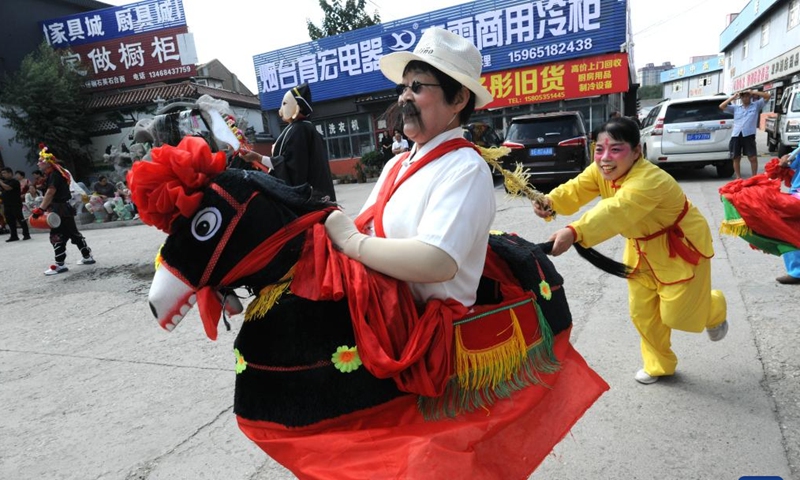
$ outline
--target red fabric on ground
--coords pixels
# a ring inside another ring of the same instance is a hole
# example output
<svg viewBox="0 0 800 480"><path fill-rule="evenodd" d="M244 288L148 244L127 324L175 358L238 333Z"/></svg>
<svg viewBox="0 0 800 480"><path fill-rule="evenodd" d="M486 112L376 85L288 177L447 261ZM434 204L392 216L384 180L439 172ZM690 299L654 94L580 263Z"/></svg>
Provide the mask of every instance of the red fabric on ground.
<svg viewBox="0 0 800 480"><path fill-rule="evenodd" d="M269 422L251 421L237 416L241 430L268 454L303 480L347 480L380 479L439 480L445 479L500 480L526 479L552 450L589 407L610 387L590 368L569 342L570 329L555 336L554 351L562 366L559 372L541 377L548 386L530 386L485 409L449 419L425 422L416 407L416 396L408 395L371 409L324 421L309 427L292 429Z"/></svg>

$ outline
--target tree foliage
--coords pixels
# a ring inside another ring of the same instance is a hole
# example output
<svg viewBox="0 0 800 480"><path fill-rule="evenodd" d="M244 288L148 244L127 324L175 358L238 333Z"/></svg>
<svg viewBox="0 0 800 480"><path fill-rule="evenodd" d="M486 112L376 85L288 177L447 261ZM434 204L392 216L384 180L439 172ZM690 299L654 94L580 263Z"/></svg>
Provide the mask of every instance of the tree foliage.
<svg viewBox="0 0 800 480"><path fill-rule="evenodd" d="M657 85L649 85L640 87L638 91L638 95L639 99L659 99L663 98L663 87L662 83Z"/></svg>
<svg viewBox="0 0 800 480"><path fill-rule="evenodd" d="M371 18L366 12L365 7L366 0L346 0L343 5L341 0L319 0L319 4L324 14L324 18L321 26L319 27L313 23L310 19L306 19L308 31L311 40L315 40L370 26L376 25L380 23L380 16L376 11Z"/></svg>
<svg viewBox="0 0 800 480"><path fill-rule="evenodd" d="M85 110L87 96L82 86L84 79L74 69L62 64L59 53L44 41L36 51L30 53L24 58L18 71L4 77L0 94L0 117L6 120L15 133L12 140L28 147L30 151L27 159L30 164L36 163L39 142L44 143L55 156L66 163L68 168L73 168L77 177L86 172L91 163L89 128L91 121Z"/></svg>

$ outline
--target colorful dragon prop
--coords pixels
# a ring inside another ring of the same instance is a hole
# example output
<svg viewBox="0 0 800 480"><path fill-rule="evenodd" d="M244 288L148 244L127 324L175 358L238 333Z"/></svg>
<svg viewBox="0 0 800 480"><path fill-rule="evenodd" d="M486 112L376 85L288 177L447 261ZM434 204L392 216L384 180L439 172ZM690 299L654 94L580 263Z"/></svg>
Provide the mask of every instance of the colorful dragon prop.
<svg viewBox="0 0 800 480"><path fill-rule="evenodd" d="M315 197L307 186L291 187L263 172L225 169L225 153L212 153L203 139L187 136L178 145L153 148L151 162L136 162L127 180L143 221L167 233L149 295L150 308L162 327L171 331L196 303L207 335L215 340L222 311L241 312L241 303L225 292L244 287L254 294L235 342L235 412L241 430L262 449L301 478L340 479L387 478L525 479L608 386L569 344L571 318L560 276L540 247L511 234L491 234L486 266L475 306L457 316L431 302L422 308L415 305L406 284L370 270L333 249L322 222L336 205Z"/></svg>
<svg viewBox="0 0 800 480"><path fill-rule="evenodd" d="M800 249L800 202L796 196L781 191L781 183L789 187L794 171L788 168L780 168L778 158L773 158L765 166L765 172L746 179L737 179L726 184L719 189L725 217L720 227L721 233L740 237L750 244L751 248L770 254L777 255Z"/></svg>

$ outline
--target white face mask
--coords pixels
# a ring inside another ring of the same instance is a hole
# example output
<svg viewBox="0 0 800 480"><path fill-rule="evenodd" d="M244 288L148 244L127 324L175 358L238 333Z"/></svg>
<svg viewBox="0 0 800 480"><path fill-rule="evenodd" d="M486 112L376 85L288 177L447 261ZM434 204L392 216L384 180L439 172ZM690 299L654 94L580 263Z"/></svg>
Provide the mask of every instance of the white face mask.
<svg viewBox="0 0 800 480"><path fill-rule="evenodd" d="M284 96L282 105L278 112L281 119L287 122L291 122L294 118L297 111L297 102L293 95L291 91L287 91Z"/></svg>

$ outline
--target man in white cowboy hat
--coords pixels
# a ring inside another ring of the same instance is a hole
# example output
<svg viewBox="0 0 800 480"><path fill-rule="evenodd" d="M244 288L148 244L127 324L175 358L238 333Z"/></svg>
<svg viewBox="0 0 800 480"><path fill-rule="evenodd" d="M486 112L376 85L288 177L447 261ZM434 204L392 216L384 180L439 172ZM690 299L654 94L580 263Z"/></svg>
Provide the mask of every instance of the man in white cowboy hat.
<svg viewBox="0 0 800 480"><path fill-rule="evenodd" d="M397 84L398 106L402 111L403 132L415 143L410 151L395 156L387 164L355 222L338 210L331 213L324 226L333 244L351 259L408 284L415 302L436 330L423 340L405 340L398 334L393 348L403 362L416 362L402 370L405 392L431 391L426 399L466 398L450 389L451 360L465 349L455 340L454 325L466 316L474 304L489 245L489 231L495 215L495 194L490 169L471 142L463 139L461 125L467 122L474 109L492 102L492 96L481 84L481 54L471 42L441 28L426 29L414 51L384 55L379 64L384 75ZM525 479L606 387L603 381L592 382L586 374L580 378L559 372L558 386L581 384L581 392L566 394L567 389L527 384L507 398L502 387L493 385L480 392L484 399L494 395L498 400L472 410L456 406L457 418L423 419L415 397L404 396L376 407L347 414L349 427L325 430L326 453L336 464L315 455L295 455L278 459L300 478L325 471L319 478L343 478L338 469L357 464L361 478L416 478ZM271 455L293 450L275 447L279 432L251 432L247 435ZM369 317L370 326L376 330L397 331L379 315ZM362 359L376 358L374 341L357 345ZM480 352L498 352L500 345L490 345ZM568 333L557 342L568 347ZM369 370L374 375L382 378L383 372ZM560 409L554 420L548 413Z"/></svg>
<svg viewBox="0 0 800 480"><path fill-rule="evenodd" d="M380 272L408 282L416 299L421 302L436 298L457 300L467 307L473 305L485 258L489 231L495 215L494 187L489 167L468 142L463 141L461 125L467 122L474 109L492 101L492 96L480 83L482 57L476 47L469 41L444 29L433 27L424 32L413 52L399 52L386 55L380 59L381 72L390 80L397 83L398 107L402 112L403 133L415 143L410 152L401 153L388 162L355 224L341 212L332 213L326 223L331 240L349 256ZM390 198L380 195L384 182L396 186Z"/></svg>

